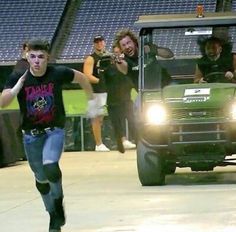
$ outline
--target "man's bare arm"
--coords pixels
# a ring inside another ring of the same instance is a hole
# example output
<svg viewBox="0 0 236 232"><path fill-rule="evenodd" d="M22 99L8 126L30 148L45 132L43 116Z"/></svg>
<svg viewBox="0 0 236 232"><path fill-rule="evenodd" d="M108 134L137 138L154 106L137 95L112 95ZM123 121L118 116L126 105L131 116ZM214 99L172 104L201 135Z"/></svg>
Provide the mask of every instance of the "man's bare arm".
<svg viewBox="0 0 236 232"><path fill-rule="evenodd" d="M99 82L99 79L93 75L94 61L93 57L89 56L85 59L83 67L83 72L87 77L89 79L90 83L94 83L95 84Z"/></svg>
<svg viewBox="0 0 236 232"><path fill-rule="evenodd" d="M26 76L26 75L28 71L26 71L19 79L13 88L4 89L2 92L0 99L0 107L3 108L7 107L10 104L20 91L23 86Z"/></svg>
<svg viewBox="0 0 236 232"><path fill-rule="evenodd" d="M13 100L15 96L12 95L11 90L12 89L4 89L2 92L1 96L0 97L0 107L3 108L7 107Z"/></svg>
<svg viewBox="0 0 236 232"><path fill-rule="evenodd" d="M73 83L78 83L82 88L85 92L87 96L88 99L93 99L93 92L92 87L87 77L86 76L86 75L79 71L73 69L74 73L74 78L72 82Z"/></svg>
<svg viewBox="0 0 236 232"><path fill-rule="evenodd" d="M194 83L199 83L203 81L203 77L202 73L199 68L197 64L196 66L194 78Z"/></svg>

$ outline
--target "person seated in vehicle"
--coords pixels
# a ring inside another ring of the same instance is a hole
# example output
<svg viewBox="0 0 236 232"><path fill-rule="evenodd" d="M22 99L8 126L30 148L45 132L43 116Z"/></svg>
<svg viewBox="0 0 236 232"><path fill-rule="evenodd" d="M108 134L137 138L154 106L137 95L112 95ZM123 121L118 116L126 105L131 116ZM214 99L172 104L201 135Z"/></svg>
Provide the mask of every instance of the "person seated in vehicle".
<svg viewBox="0 0 236 232"><path fill-rule="evenodd" d="M224 41L216 37L212 36L203 40L204 41L199 42L200 48L201 54L202 52L202 57L197 60L196 68L195 73L194 83L215 82L232 82L236 83L236 55L232 54L232 47L231 43Z"/></svg>

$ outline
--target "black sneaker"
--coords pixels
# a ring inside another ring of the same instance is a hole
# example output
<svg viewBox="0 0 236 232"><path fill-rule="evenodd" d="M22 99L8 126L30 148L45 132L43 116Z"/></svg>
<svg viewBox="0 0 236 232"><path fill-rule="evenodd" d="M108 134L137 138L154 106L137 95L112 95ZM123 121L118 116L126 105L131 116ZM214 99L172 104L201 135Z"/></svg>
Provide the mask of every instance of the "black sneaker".
<svg viewBox="0 0 236 232"><path fill-rule="evenodd" d="M49 231L50 232L61 232L61 227L59 222L58 217L56 213L57 212L51 212L50 215Z"/></svg>
<svg viewBox="0 0 236 232"><path fill-rule="evenodd" d="M60 226L61 226L65 225L66 221L64 209L63 202L63 198L58 198L60 199L55 199L55 209L57 217L58 222Z"/></svg>

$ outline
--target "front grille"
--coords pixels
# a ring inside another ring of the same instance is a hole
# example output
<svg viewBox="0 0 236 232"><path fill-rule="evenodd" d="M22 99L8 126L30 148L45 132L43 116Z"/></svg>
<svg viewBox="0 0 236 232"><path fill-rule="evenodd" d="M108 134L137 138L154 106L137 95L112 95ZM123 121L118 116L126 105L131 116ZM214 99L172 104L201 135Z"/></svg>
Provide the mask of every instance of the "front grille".
<svg viewBox="0 0 236 232"><path fill-rule="evenodd" d="M219 109L196 109L198 110L190 109L192 110L186 109L180 109L176 110L172 110L171 115L171 119L175 120L179 120L184 119L184 120L189 119L197 119L202 118L206 119L213 118L223 118L225 115L223 111Z"/></svg>
<svg viewBox="0 0 236 232"><path fill-rule="evenodd" d="M193 143L206 143L215 142L213 143L222 142L226 142L226 131L222 123L205 123L203 124L197 123L195 124L185 124L175 125L171 127L170 136L171 134L171 142L172 144Z"/></svg>

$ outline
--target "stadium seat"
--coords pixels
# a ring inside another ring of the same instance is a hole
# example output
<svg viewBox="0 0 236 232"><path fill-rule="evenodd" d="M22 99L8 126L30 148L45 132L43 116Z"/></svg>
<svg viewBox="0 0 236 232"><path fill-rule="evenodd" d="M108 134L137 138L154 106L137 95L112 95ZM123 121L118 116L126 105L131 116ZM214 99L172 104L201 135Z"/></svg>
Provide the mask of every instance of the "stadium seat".
<svg viewBox="0 0 236 232"><path fill-rule="evenodd" d="M1 45L0 52L0 61L14 61L19 59L21 50L22 43L34 36L41 37L45 38L51 42L57 29L59 23L67 2L67 0L40 0L36 1L22 0L0 0L0 19L1 23L0 28L0 32L1 36L0 41ZM5 52L5 49L8 49L8 52Z"/></svg>
<svg viewBox="0 0 236 232"><path fill-rule="evenodd" d="M84 0L82 3L77 13L74 24L66 44L59 58L60 59L82 59L92 52L93 37L98 34L102 34L106 39L107 49L110 50L116 32L123 28L129 28L138 33L139 29L133 27L134 21L138 20L138 15L185 13L195 12L198 1L194 0L177 0L173 2L172 0L124 0L120 1L114 0ZM181 49L185 49L185 46L180 46L182 39L181 35L169 35L168 33L164 36L162 41L158 41L159 44L164 44L172 49L176 55L180 55L184 53ZM206 12L214 12L216 9L216 0L202 0L201 3L204 4L204 8ZM198 53L198 49L192 47L188 49L190 53ZM73 44L76 44L77 49L73 49ZM175 40L179 41L176 43L172 42Z"/></svg>

